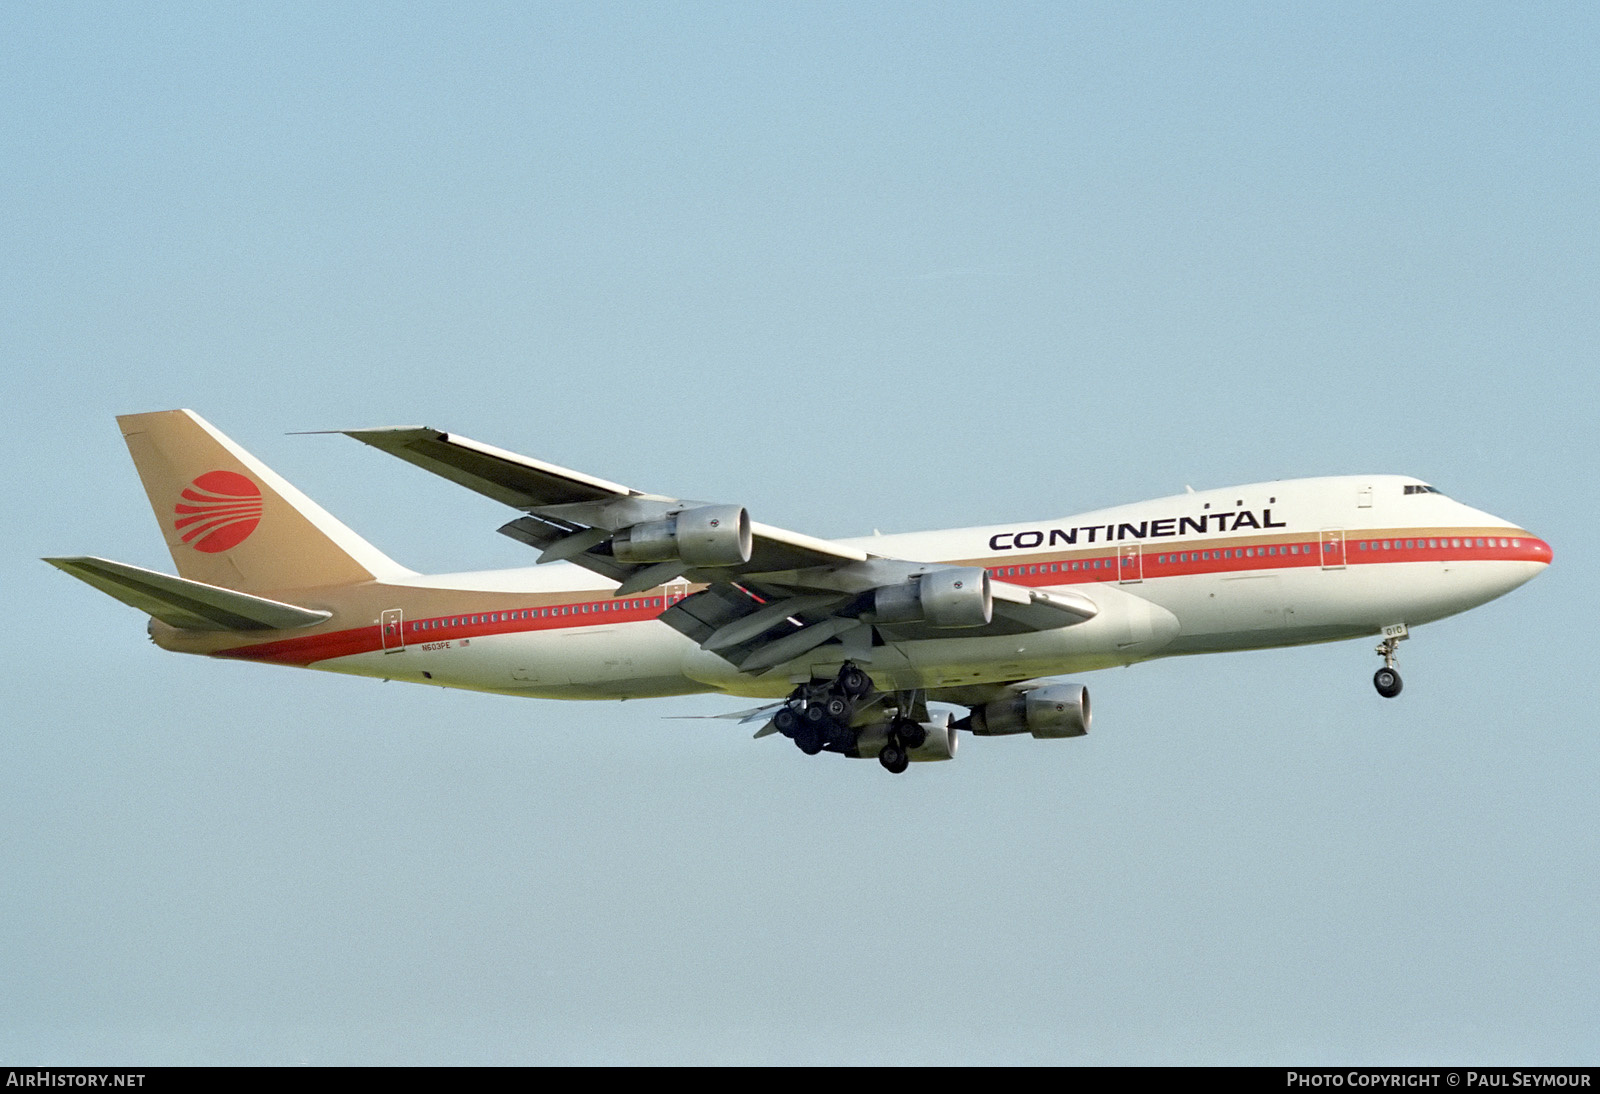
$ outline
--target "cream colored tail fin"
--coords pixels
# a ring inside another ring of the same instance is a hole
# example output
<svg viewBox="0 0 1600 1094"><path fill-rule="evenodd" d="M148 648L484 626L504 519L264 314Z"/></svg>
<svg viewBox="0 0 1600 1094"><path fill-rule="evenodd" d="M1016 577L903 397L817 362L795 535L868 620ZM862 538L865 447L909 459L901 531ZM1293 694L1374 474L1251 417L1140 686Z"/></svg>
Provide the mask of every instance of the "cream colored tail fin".
<svg viewBox="0 0 1600 1094"><path fill-rule="evenodd" d="M257 593L401 578L411 573L388 558L193 412L175 410L117 417L118 422L181 577L226 588Z"/></svg>

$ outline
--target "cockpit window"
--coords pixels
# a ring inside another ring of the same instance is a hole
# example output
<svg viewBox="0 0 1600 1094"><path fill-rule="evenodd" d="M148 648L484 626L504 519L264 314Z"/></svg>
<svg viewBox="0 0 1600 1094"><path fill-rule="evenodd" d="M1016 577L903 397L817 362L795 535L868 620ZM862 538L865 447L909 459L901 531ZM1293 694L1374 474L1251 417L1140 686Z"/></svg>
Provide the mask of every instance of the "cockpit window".
<svg viewBox="0 0 1600 1094"><path fill-rule="evenodd" d="M1403 487L1405 495L1420 494L1435 494L1442 497L1443 493L1433 486L1422 484L1407 484Z"/></svg>

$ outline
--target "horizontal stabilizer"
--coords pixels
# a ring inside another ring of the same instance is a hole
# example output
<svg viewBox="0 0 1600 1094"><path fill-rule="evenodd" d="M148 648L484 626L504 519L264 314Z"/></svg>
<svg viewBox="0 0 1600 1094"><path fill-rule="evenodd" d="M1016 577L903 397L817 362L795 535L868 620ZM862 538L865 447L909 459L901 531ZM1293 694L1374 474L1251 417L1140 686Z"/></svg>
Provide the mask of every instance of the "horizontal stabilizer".
<svg viewBox="0 0 1600 1094"><path fill-rule="evenodd" d="M47 562L107 594L170 625L186 630L219 631L291 629L317 624L330 618L332 613L300 607L96 557L46 558Z"/></svg>

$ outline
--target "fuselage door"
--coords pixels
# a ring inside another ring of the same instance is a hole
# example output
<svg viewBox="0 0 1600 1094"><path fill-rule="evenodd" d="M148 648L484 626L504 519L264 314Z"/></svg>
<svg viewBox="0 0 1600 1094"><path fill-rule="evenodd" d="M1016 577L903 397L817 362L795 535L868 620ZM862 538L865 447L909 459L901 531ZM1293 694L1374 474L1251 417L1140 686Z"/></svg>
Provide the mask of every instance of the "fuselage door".
<svg viewBox="0 0 1600 1094"><path fill-rule="evenodd" d="M1344 530L1340 528L1328 528L1321 531L1321 565L1324 570L1337 570L1345 568L1345 549Z"/></svg>
<svg viewBox="0 0 1600 1094"><path fill-rule="evenodd" d="M687 597L689 589L688 583L679 581L667 584L665 588L665 607L670 607L679 600Z"/></svg>
<svg viewBox="0 0 1600 1094"><path fill-rule="evenodd" d="M1142 581L1142 554L1141 545L1137 543L1122 544L1119 550L1119 583L1137 583Z"/></svg>
<svg viewBox="0 0 1600 1094"><path fill-rule="evenodd" d="M382 611L380 621L380 632L384 652L398 652L404 649L404 630L403 611L397 608Z"/></svg>

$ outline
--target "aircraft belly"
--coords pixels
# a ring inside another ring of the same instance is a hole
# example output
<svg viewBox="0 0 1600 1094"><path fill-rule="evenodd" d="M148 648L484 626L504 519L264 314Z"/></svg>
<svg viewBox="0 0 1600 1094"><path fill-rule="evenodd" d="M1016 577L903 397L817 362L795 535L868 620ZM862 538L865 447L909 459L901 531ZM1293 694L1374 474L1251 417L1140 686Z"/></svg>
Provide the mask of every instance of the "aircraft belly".
<svg viewBox="0 0 1600 1094"><path fill-rule="evenodd" d="M526 693L571 698L612 698L686 694L706 690L681 672L682 653L689 640L657 622L588 627L523 637L532 639L514 650L506 667L511 687Z"/></svg>
<svg viewBox="0 0 1600 1094"><path fill-rule="evenodd" d="M951 637L889 643L871 647L869 658L859 660L880 688L909 689L1007 681L1126 664L1159 655L1161 648L1179 634L1179 622L1168 610L1146 599L1106 585L1093 591L1100 613L1094 618L1071 626L1008 636L963 637L955 630ZM717 655L694 648L684 662L684 673L713 687L743 696L777 698L787 695L797 681L831 675L846 656L838 646L823 646L765 675L745 675Z"/></svg>
<svg viewBox="0 0 1600 1094"><path fill-rule="evenodd" d="M1143 597L1107 585L1092 591L1100 612L1096 617L1071 626L1007 637L963 639L956 638L899 644L912 678L899 686L954 686L963 684L1014 680L1128 664L1155 656L1180 633L1179 621L1171 612Z"/></svg>
<svg viewBox="0 0 1600 1094"><path fill-rule="evenodd" d="M324 670L459 688L537 697L579 699L612 699L682 695L703 692L707 687L684 676L681 670L683 647L691 643L665 626L652 622L545 632L504 634L433 643L414 643L398 651L366 653L317 662L313 667Z"/></svg>
<svg viewBox="0 0 1600 1094"><path fill-rule="evenodd" d="M1309 568L1275 574L1235 575L1146 582L1147 595L1173 612L1181 622L1182 634L1166 652L1181 653L1301 644L1372 635L1390 623L1420 624L1448 617L1494 599L1530 579L1543 568L1537 563L1515 563L1496 560L1351 565L1338 569Z"/></svg>

